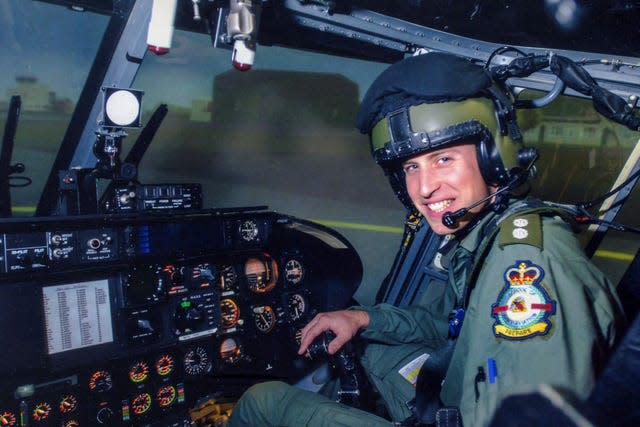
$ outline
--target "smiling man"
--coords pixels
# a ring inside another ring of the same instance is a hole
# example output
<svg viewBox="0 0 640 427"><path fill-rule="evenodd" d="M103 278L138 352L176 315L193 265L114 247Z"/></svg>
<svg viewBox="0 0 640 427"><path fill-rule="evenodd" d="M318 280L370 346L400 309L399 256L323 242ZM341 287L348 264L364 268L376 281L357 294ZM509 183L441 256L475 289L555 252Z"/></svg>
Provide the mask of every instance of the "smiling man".
<svg viewBox="0 0 640 427"><path fill-rule="evenodd" d="M365 95L357 121L358 129L370 135L373 157L383 169L400 201L439 235L449 236L440 251L448 272L448 282L429 286L419 304L401 308L386 304L318 314L302 331L299 355L303 355L318 336L330 330L335 336L327 348L332 355L356 335L367 344L361 363L386 409L375 415L340 404L326 397L275 381L250 387L237 405L228 425L318 426L401 425L487 425L499 401L515 389L546 383L569 389L582 398L589 393L625 321L613 286L582 252L567 214L540 201L512 197L528 177L537 152L523 147L512 103L481 66L448 54L430 53L399 61L383 72ZM417 380L414 374L421 367Z"/></svg>
<svg viewBox="0 0 640 427"><path fill-rule="evenodd" d="M479 200L486 199L491 191L495 191L495 187L490 187L484 182L477 163L475 144L468 143L449 147L413 157L402 163L408 194L414 206L424 217L433 231L437 234L448 234L465 227L473 216L484 209L484 205L477 206L468 212L465 218L458 220L454 227L448 227L443 224L443 217L445 213L471 206Z"/></svg>

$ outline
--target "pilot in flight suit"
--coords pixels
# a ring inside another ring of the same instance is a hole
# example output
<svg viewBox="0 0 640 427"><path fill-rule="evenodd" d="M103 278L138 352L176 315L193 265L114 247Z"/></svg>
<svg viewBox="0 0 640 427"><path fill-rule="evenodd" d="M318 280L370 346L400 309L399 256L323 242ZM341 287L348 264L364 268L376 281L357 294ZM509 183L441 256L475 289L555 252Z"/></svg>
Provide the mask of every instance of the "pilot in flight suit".
<svg viewBox="0 0 640 427"><path fill-rule="evenodd" d="M385 403L390 420L336 402L327 397L275 381L252 386L238 401L227 426L327 426L390 425L406 421L404 425L420 425L418 420L405 421L414 414L407 403L414 397L417 367L428 372L429 359L436 360L445 348L450 349L442 379L430 382L418 378L418 395L423 394L425 382L431 386L437 405L455 408L465 426L486 426L501 399L518 388L547 383L566 388L581 397L587 396L625 322L615 288L582 252L567 214L551 205L531 199L509 199L509 195L523 183L536 154L522 147L512 106L481 66L448 54L429 53L394 63L377 78L365 97L356 123L362 132L370 134L374 159L383 167L396 194L408 208L421 214L435 233L450 236L442 249L448 269L447 284L431 284L418 304L402 308L384 304L319 314L304 328L300 353L321 333L330 329L336 336L328 350L332 353L355 335L370 344L362 358L362 366ZM425 419L418 406L418 418L433 423L433 412Z"/></svg>

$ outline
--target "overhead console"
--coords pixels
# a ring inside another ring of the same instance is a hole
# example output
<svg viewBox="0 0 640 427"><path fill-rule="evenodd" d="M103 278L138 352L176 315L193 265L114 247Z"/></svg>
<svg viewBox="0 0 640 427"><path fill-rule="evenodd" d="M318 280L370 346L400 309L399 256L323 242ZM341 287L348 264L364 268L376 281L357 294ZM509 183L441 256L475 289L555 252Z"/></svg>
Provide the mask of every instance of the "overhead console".
<svg viewBox="0 0 640 427"><path fill-rule="evenodd" d="M176 213L116 214L91 216L6 219L0 225L0 323L5 351L0 359L0 425L68 426L85 425L188 425L187 410L208 396L236 398L251 384L271 378L295 382L315 369L311 361L296 354L299 329L317 312L345 307L359 284L363 273L360 259L351 245L336 232L316 224L257 208Z"/></svg>

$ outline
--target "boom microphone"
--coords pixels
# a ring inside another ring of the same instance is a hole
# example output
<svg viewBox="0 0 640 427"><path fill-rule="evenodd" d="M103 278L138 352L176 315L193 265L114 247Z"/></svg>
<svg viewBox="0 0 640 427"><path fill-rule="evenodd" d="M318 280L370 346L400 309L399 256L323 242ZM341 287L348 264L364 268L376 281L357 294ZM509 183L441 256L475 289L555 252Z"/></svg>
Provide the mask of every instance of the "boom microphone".
<svg viewBox="0 0 640 427"><path fill-rule="evenodd" d="M519 168L512 169L512 177L508 183L494 192L467 207L459 209L453 212L446 212L442 218L442 222L447 228L454 229L458 220L467 214L471 209L488 201L494 197L506 192L514 189L524 182L529 171L529 168L523 169Z"/></svg>
<svg viewBox="0 0 640 427"><path fill-rule="evenodd" d="M495 196L503 192L507 188L506 186L490 194L486 197L480 200L465 208L458 209L457 211L451 212L447 212L443 215L442 219L442 223L448 228L453 229L459 219L466 215L470 210L479 205L486 202Z"/></svg>

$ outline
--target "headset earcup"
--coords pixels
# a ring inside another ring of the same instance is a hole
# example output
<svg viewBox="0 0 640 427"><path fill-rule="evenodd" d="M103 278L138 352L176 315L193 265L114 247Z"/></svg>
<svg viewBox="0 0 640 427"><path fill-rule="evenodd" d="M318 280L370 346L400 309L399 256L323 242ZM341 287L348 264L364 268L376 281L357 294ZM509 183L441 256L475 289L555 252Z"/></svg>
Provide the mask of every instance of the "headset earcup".
<svg viewBox="0 0 640 427"><path fill-rule="evenodd" d="M493 139L482 138L476 146L477 150L477 157L479 168L484 179L487 184L501 186L505 184L509 178L509 174L505 167L496 144Z"/></svg>

